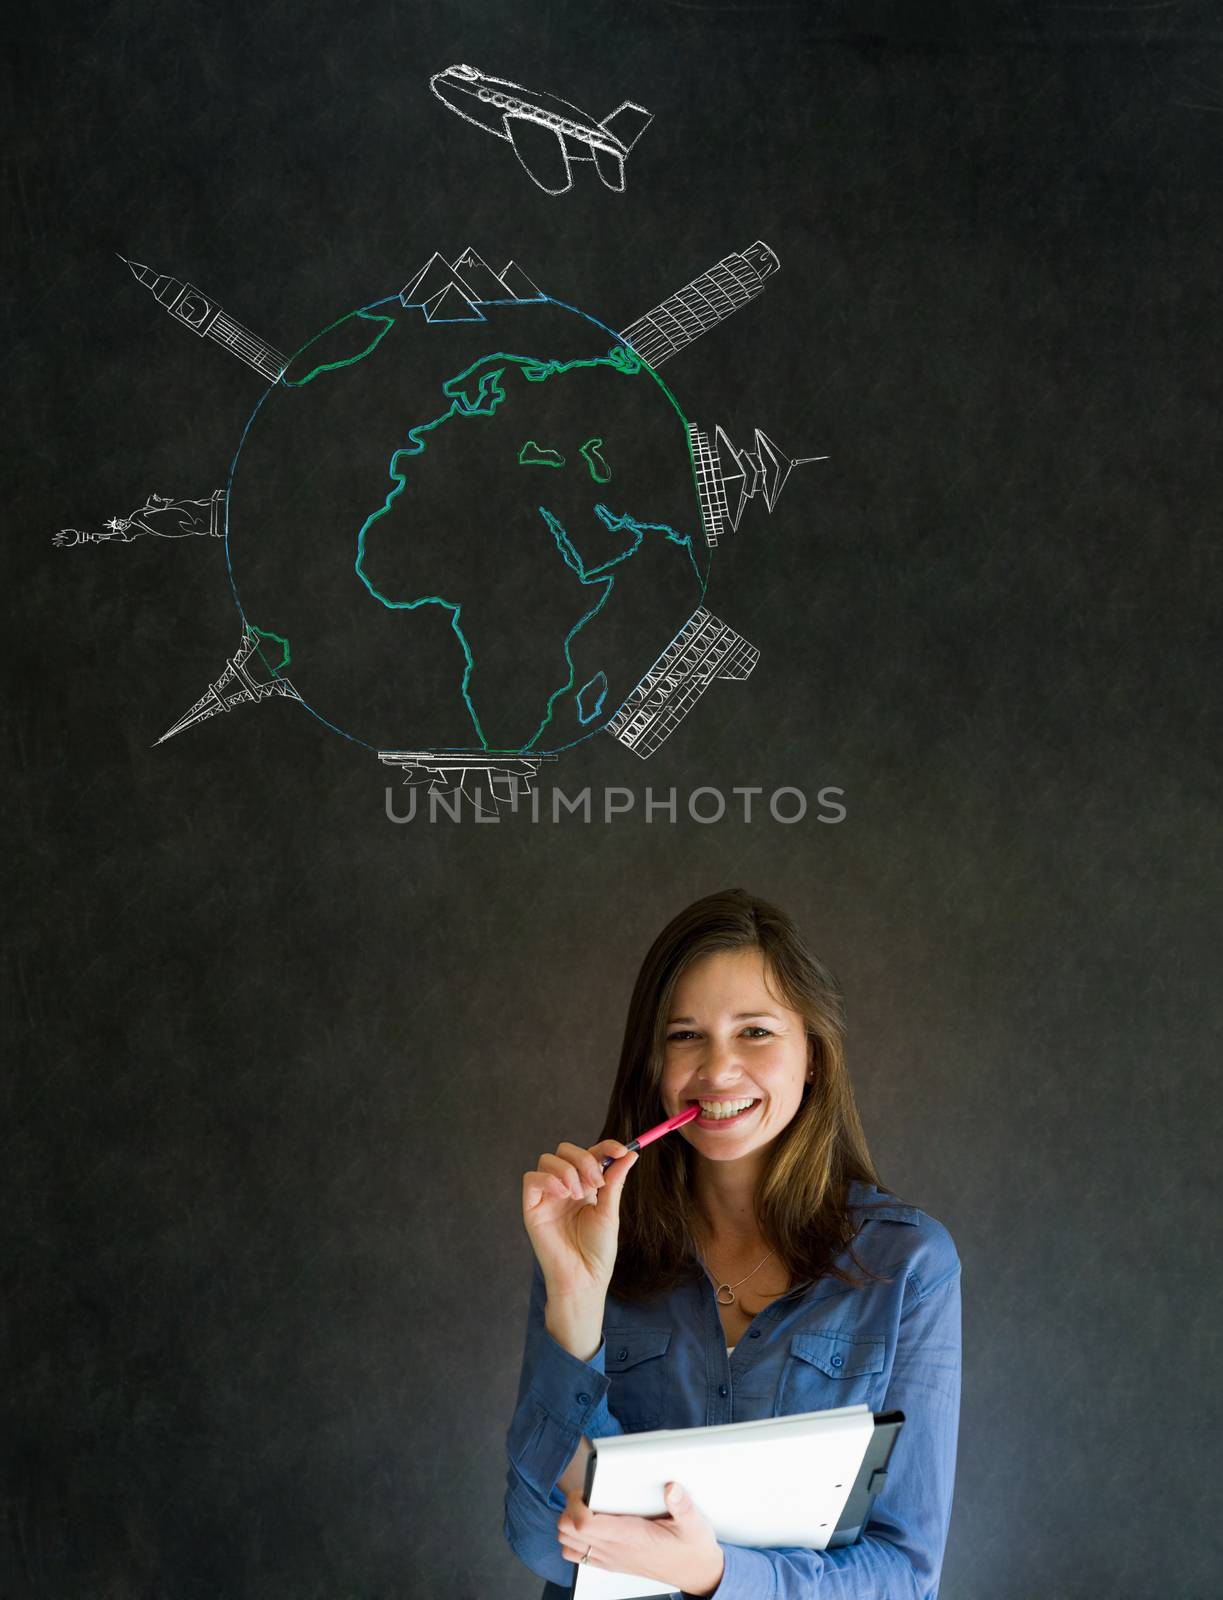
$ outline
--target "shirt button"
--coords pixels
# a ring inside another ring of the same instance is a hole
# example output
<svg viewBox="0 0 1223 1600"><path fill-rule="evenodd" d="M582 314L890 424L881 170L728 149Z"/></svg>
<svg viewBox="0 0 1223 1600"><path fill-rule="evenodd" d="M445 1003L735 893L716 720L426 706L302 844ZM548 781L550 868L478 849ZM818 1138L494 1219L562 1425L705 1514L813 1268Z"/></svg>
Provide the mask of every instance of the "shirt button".
<svg viewBox="0 0 1223 1600"><path fill-rule="evenodd" d="M622 1347L617 1353L617 1360L623 1360L627 1359L628 1353L627 1347Z"/></svg>
<svg viewBox="0 0 1223 1600"><path fill-rule="evenodd" d="M724 1398L728 1395L728 1388L725 1384L719 1385L719 1395Z"/></svg>
<svg viewBox="0 0 1223 1600"><path fill-rule="evenodd" d="M578 1403L584 1406L590 1404L590 1395L586 1393L578 1393L576 1397Z"/></svg>
<svg viewBox="0 0 1223 1600"><path fill-rule="evenodd" d="M831 1359L831 1364L835 1367L839 1367L843 1365L844 1357L839 1354L834 1354Z"/></svg>
<svg viewBox="0 0 1223 1600"><path fill-rule="evenodd" d="M749 1334L749 1338L756 1339L761 1337L760 1330L752 1330Z"/></svg>

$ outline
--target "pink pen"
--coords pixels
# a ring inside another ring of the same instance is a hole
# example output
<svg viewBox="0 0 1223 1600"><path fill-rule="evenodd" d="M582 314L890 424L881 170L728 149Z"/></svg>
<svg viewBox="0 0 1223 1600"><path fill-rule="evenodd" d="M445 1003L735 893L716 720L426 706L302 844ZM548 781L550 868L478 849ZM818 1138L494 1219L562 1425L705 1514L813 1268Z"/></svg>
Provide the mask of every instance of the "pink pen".
<svg viewBox="0 0 1223 1600"><path fill-rule="evenodd" d="M700 1104L694 1104L683 1111L644 1132L627 1143L626 1150L631 1151L638 1151L661 1137L695 1119L700 1115ZM608 1156L602 1157L602 1166L604 1170L618 1157Z"/></svg>

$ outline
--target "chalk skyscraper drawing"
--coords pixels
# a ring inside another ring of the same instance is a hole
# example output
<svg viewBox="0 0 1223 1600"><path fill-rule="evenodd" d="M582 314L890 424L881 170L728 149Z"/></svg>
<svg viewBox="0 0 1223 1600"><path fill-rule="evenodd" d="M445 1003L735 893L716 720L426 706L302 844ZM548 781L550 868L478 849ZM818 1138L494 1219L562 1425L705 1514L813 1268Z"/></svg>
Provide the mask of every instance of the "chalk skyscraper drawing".
<svg viewBox="0 0 1223 1600"><path fill-rule="evenodd" d="M762 241L756 241L741 253L731 253L620 332L620 337L654 368L730 316L762 291L767 278L780 269L776 253Z"/></svg>
<svg viewBox="0 0 1223 1600"><path fill-rule="evenodd" d="M716 679L745 681L759 661L760 651L701 605L662 652L609 721L604 730L642 759L648 759L667 738Z"/></svg>
<svg viewBox="0 0 1223 1600"><path fill-rule="evenodd" d="M193 285L154 271L145 265L122 257L137 280L148 288L174 319L201 336L215 341L272 383L277 382L287 363L287 358L226 314L216 302Z"/></svg>

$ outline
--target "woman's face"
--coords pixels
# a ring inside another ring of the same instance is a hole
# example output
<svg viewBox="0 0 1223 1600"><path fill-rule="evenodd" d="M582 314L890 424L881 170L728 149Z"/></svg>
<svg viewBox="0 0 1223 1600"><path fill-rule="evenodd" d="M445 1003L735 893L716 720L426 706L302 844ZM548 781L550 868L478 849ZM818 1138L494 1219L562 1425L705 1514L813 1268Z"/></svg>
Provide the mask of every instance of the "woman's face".
<svg viewBox="0 0 1223 1600"><path fill-rule="evenodd" d="M715 1161L731 1161L762 1150L786 1128L799 1107L810 1061L804 1018L781 1003L770 987L771 977L760 949L717 952L701 958L683 973L676 986L664 1034L662 1094L667 1115L673 1115L699 1100L703 1113L679 1132L702 1156Z"/></svg>

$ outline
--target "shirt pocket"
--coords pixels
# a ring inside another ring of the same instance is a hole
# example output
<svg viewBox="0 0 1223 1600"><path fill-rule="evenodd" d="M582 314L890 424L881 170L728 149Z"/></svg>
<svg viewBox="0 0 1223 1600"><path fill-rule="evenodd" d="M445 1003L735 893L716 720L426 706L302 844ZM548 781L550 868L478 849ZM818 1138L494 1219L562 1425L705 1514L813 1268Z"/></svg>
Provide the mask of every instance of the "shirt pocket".
<svg viewBox="0 0 1223 1600"><path fill-rule="evenodd" d="M665 1357L673 1334L671 1329L605 1326L605 1374L609 1380L608 1407L627 1433L659 1428L667 1411L669 1363Z"/></svg>
<svg viewBox="0 0 1223 1600"><path fill-rule="evenodd" d="M866 1334L850 1334L840 1330L815 1330L793 1335L780 1377L774 1415L786 1415L871 1402L886 1361L886 1340Z"/></svg>

